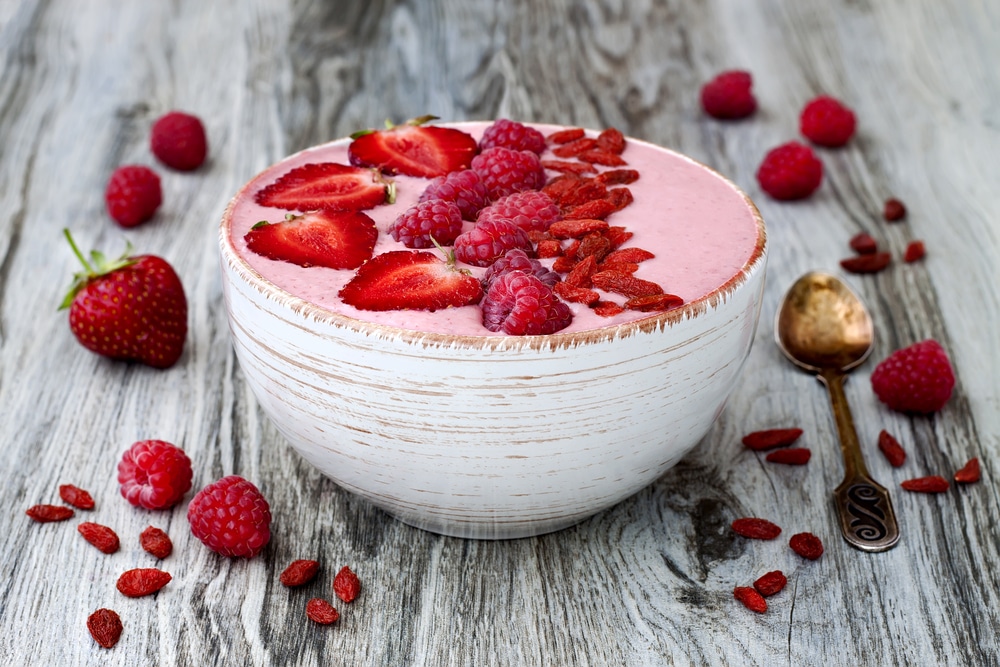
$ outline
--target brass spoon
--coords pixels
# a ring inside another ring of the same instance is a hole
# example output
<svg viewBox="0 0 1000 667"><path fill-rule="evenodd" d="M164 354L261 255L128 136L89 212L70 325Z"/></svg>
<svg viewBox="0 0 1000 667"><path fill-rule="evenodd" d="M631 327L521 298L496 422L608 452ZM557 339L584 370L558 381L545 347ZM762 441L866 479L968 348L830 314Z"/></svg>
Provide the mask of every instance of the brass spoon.
<svg viewBox="0 0 1000 667"><path fill-rule="evenodd" d="M828 389L839 434L845 469L844 479L834 492L834 500L843 536L848 543L864 551L876 552L891 549L899 540L899 531L888 491L872 479L866 468L843 385L846 373L861 364L873 349L874 331L872 320L862 300L836 276L812 271L797 279L784 298L776 318L776 341L786 356L799 367L816 374Z"/></svg>

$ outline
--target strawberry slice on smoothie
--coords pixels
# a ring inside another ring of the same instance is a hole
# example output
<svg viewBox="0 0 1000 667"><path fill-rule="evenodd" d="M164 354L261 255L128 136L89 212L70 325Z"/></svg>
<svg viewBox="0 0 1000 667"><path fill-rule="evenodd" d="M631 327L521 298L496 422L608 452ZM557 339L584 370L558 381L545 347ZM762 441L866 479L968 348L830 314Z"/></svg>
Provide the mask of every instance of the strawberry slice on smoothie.
<svg viewBox="0 0 1000 667"><path fill-rule="evenodd" d="M376 256L361 266L354 277L340 290L339 295L344 302L362 310L378 311L399 310L426 310L431 311L477 303L483 295L480 281L468 272L457 267L452 253L446 262L434 253L422 251L391 251Z"/></svg>
<svg viewBox="0 0 1000 667"><path fill-rule="evenodd" d="M262 221L254 225L244 237L248 248L255 253L273 260L288 262L304 267L319 266L334 269L355 269L371 258L378 234L374 221L365 213L354 211L317 210L298 215L288 214L283 221L273 223Z"/></svg>
<svg viewBox="0 0 1000 667"><path fill-rule="evenodd" d="M381 130L364 130L353 134L349 150L349 162L355 166L376 168L387 174L400 174L419 177L432 178L467 168L478 151L477 141L468 133L455 129L424 124L437 117L425 116Z"/></svg>
<svg viewBox="0 0 1000 667"><path fill-rule="evenodd" d="M254 199L259 205L289 210L306 211L320 209L339 211L357 211L370 209L385 203L393 203L395 196L395 187L375 170L334 163L309 163L293 169L256 193Z"/></svg>

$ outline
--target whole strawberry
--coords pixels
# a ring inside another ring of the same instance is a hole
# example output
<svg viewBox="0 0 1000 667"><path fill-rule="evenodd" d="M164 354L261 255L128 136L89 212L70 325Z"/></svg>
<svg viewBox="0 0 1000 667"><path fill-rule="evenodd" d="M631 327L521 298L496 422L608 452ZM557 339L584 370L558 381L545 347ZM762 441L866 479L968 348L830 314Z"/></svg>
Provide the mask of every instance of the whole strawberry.
<svg viewBox="0 0 1000 667"><path fill-rule="evenodd" d="M955 379L951 364L944 350L936 340L929 339L896 351L877 365L871 376L871 383L876 396L891 409L907 413L932 413L941 409L950 397L955 383Z"/></svg>
<svg viewBox="0 0 1000 667"><path fill-rule="evenodd" d="M224 556L252 558L258 554L270 540L271 515L268 502L254 484L237 475L229 475L207 486L196 494L189 506L187 516L193 534L210 549Z"/></svg>
<svg viewBox="0 0 1000 667"><path fill-rule="evenodd" d="M139 362L155 368L167 368L176 363L182 353L187 333L187 302L181 282L173 268L162 258L151 255L130 256L130 245L121 257L108 261L100 251L91 251L89 262L77 247L68 230L64 234L85 270L74 275L73 285L59 308L68 308L70 328L80 343L93 352L114 359Z"/></svg>

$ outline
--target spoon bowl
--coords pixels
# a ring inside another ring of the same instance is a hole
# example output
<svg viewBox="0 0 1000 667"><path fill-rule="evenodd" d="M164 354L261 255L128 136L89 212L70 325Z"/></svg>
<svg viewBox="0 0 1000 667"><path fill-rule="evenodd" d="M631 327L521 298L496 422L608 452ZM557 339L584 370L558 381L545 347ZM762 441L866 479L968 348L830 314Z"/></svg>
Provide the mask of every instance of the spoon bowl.
<svg viewBox="0 0 1000 667"><path fill-rule="evenodd" d="M899 531L888 491L872 479L865 465L843 385L847 372L865 362L874 346L874 326L867 309L859 297L839 278L826 273L810 272L798 279L785 295L776 317L775 334L777 345L795 365L815 374L828 389L838 430L845 467L845 478L833 493L842 533L846 541L861 550L875 552L890 549L899 541Z"/></svg>

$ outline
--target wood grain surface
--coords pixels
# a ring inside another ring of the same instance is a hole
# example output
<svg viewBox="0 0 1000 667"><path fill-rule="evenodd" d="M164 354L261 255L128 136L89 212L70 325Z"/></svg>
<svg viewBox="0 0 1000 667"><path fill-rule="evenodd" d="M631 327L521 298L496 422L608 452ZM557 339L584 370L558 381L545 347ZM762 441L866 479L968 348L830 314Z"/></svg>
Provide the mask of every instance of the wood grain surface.
<svg viewBox="0 0 1000 667"><path fill-rule="evenodd" d="M1000 438L998 157L1000 145L1000 5L990 0L805 0L410 2L0 0L0 474L0 658L7 665L1000 665L1000 504L995 483ZM755 199L768 225L770 252L765 300L755 345L735 393L708 437L677 466L633 498L570 529L536 538L490 542L445 538L405 526L339 489L295 455L258 409L234 357L221 292L216 226L229 199L248 178L288 153L365 128L430 112L450 121L499 117L618 129L700 159L741 185ZM847 278L873 310L878 338L873 360L854 372L846 390L872 474L892 491L903 535L898 547L881 555L856 552L838 536L830 495L843 473L834 424L822 385L784 361L773 342L773 315L784 290L807 269L837 271L851 235L867 230L897 258L882 274ZM126 243L169 259L183 280L190 306L187 348L178 366L162 371L100 359L77 345L57 307L76 267L61 230L70 228L82 246L116 253ZM273 542L251 561L219 558L190 535L183 505L160 514L134 509L119 496L114 470L124 448L146 437L174 441L192 456L197 488L229 473L259 484L275 513ZM817 150L826 167L823 187L806 202L778 203L761 193L753 174L766 150L798 136L797 116L804 102L825 92L843 100L858 113L859 132L846 148ZM945 345L959 380L948 406L932 418L891 413L873 397L868 379L876 362L898 348L931 336ZM155 165L163 178L164 205L151 223L126 232L104 211L103 188L114 167L128 163ZM171 108L195 112L207 123L210 162L192 174L157 166L148 150L149 125ZM698 88L716 73L729 67L752 71L760 109L746 122L714 122L699 111ZM154 563L138 546L138 533L150 523L168 530L176 550L163 564L174 580L154 598L126 599L113 589L118 573ZM738 443L748 430L799 424L814 455L806 467L773 466ZM310 596L331 597L330 580L342 564L359 573L364 591L331 628L314 625L303 614ZM62 524L34 524L23 513L35 503L58 502L57 487L68 482L92 491L98 507ZM973 455L983 460L984 481L936 496L903 493L899 481L926 474L948 475ZM762 616L734 602L732 590L775 568L790 579ZM98 648L85 631L86 616L101 606L118 610L126 627L120 643L110 651ZM111 525L123 538L123 550L108 557L85 543L74 528L81 519ZM738 516L769 516L786 530L774 543L734 537L728 524ZM306 589L288 590L277 576L295 558L318 558L323 574ZM787 535L812 530L826 542L824 557L809 563L788 550ZM891 469L874 446L883 427L898 437L910 455L905 468ZM881 203L891 195L906 201L910 215L895 225L880 220ZM909 240L924 239L929 255L913 265L898 259Z"/></svg>

